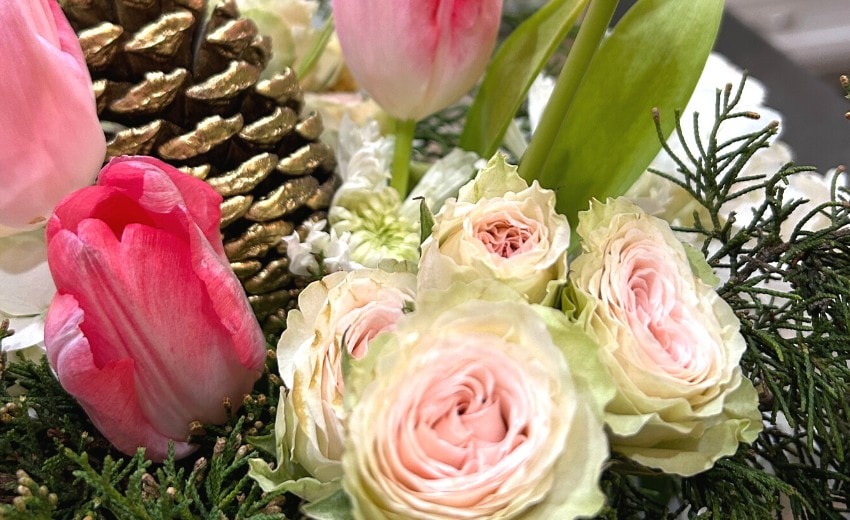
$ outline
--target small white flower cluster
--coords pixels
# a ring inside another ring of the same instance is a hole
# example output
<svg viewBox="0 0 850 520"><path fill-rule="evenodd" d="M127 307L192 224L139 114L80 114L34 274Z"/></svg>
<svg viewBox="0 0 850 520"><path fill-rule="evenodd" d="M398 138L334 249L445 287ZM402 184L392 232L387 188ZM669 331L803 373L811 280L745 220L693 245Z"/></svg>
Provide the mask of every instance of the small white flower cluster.
<svg viewBox="0 0 850 520"><path fill-rule="evenodd" d="M345 233L341 238L332 228L328 233L325 229L327 221L323 219L315 222L305 222L303 225L306 231L306 235L303 240L296 231L283 239L287 246L287 255L290 260L289 270L294 274L302 276L321 276L327 273L339 271L349 271L363 267L350 259L349 236Z"/></svg>

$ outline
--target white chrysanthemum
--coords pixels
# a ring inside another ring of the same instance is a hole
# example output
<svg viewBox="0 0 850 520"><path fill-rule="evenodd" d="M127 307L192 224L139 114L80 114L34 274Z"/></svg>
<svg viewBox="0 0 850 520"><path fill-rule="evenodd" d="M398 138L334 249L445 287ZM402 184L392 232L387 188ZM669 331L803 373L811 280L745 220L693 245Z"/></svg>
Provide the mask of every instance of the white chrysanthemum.
<svg viewBox="0 0 850 520"><path fill-rule="evenodd" d="M287 255L290 261L289 270L296 275L305 276L316 276L320 274L338 271L348 271L363 267L350 259L349 236L338 236L334 228L328 232L324 231L326 220L320 220L315 222L310 221L303 223L307 233L303 241L296 231L283 239L287 246Z"/></svg>
<svg viewBox="0 0 850 520"><path fill-rule="evenodd" d="M334 229L342 236L346 237L352 260L366 267L383 267L389 270L400 270L414 271L419 257L419 221L403 217L398 193L392 188L387 186L382 188L347 190L337 198L329 213L329 219Z"/></svg>
<svg viewBox="0 0 850 520"><path fill-rule="evenodd" d="M337 157L343 183L336 193L329 214L329 221L334 231L347 243L352 260L366 267L381 267L386 269L415 271L419 256L420 231L419 220L420 205L423 201L434 212L466 182L472 177L478 157L474 153L455 150L436 162L427 170L414 189L403 202L397 191L389 185L394 140L382 136L375 121L361 128L346 120L342 126Z"/></svg>

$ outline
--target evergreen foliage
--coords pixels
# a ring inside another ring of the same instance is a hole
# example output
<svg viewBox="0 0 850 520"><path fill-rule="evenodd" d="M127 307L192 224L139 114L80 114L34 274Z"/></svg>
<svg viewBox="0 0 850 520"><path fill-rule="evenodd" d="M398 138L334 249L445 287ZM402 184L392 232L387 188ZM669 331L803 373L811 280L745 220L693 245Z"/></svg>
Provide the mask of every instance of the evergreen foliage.
<svg viewBox="0 0 850 520"><path fill-rule="evenodd" d="M697 137L697 151L685 147L685 157L675 157L681 176L658 173L687 190L708 213L694 212L694 226L677 230L704 237L702 250L712 267L727 280L718 291L738 315L748 347L740 364L760 392L760 407L767 426L756 442L702 474L681 481L681 500L694 512L706 508L700 518L778 518L786 504L795 519L844 519L850 510L850 474L847 457L850 446L850 334L850 207L846 189L833 184L833 201L819 205L797 221L791 221L793 211L807 201L787 196L785 189L789 178L811 169L788 164L772 175L742 177L743 165L777 133L774 123L758 132L721 143L717 140L720 126L734 118L755 116L735 110L743 88L743 81L735 93L731 85L717 94L716 123L706 142ZM749 220L733 214L724 219L720 210L724 204L754 191L763 197ZM829 217L829 225L811 232L804 227L818 215ZM789 236L783 236L783 226L793 228ZM681 126L676 126L683 145Z"/></svg>
<svg viewBox="0 0 850 520"><path fill-rule="evenodd" d="M243 405L223 426L198 426L193 442L199 445L198 452L184 460L175 461L172 453L161 465L145 460L143 449L130 457L115 451L97 431L74 400L63 391L44 358L38 363L24 359L4 360L5 369L0 375L0 423L0 518L13 520L39 518L74 519L217 519L227 518L261 520L290 518L298 507L297 502L281 494L266 494L247 475L247 460L258 455L255 448L245 439L269 434L273 427L280 382L271 353L265 373Z"/></svg>

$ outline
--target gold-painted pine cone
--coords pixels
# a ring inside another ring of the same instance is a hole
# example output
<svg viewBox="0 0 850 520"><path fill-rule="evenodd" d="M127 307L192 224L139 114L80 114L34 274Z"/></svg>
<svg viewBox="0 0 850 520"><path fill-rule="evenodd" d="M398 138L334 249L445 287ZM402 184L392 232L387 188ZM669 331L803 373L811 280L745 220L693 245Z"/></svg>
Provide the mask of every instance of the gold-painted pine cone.
<svg viewBox="0 0 850 520"><path fill-rule="evenodd" d="M324 128L318 113L302 114L303 96L294 72L284 69L266 81L258 79L270 60L270 39L259 34L255 22L241 17L234 0L219 2L208 17L204 0L66 0L62 7L78 34L94 83L98 112L108 137L107 158L128 154L154 155L196 177L206 180L222 197L222 232L229 259L267 333L276 334L285 326L286 312L295 306L298 293L310 281L290 274L282 238L295 231L303 231L303 222L323 219L337 185L333 151L318 140Z"/></svg>

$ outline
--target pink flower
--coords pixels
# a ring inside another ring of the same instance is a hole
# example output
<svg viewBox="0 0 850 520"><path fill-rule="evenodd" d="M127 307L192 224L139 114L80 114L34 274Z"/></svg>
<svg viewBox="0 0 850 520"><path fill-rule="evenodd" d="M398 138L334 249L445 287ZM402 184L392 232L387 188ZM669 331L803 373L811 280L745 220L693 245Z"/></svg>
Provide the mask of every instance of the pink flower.
<svg viewBox="0 0 850 520"><path fill-rule="evenodd" d="M167 455L168 442L173 439L177 457L188 455L194 447L187 443L190 422L221 423L227 418L223 402L226 397L237 407L261 373L265 356L264 339L239 283L226 261L218 229L221 197L205 184L153 158L125 157L112 160L100 173L98 184L73 193L59 204L47 227L48 260L58 291L49 309L45 327L45 342L50 362L64 388L77 399L101 432L121 451L130 455L143 446L149 459L160 461Z"/></svg>
<svg viewBox="0 0 850 520"><path fill-rule="evenodd" d="M575 384L569 364L555 344L545 322L532 305L513 301L467 300L471 286L454 285L452 292L433 293L416 302L416 310L399 319L394 330L377 335L364 358L351 362L346 378L346 405L351 407L347 422L347 441L343 455L342 485L351 500L354 519L481 518L567 519L596 514L605 501L597 483L609 451L602 423L593 407L595 398ZM589 348L587 336L571 335L570 347Z"/></svg>
<svg viewBox="0 0 850 520"><path fill-rule="evenodd" d="M290 312L287 318L287 329L281 337L277 351L281 377L289 391L282 400L291 411L286 417L286 432L278 441L310 475L323 482L338 478L342 473L340 461L344 442L344 385L342 368L345 351L355 359L361 359L367 354L371 340L381 332L392 330L414 298L416 275L404 272L390 273L377 269L360 269L349 272L335 272L307 286L299 296L299 308Z"/></svg>
<svg viewBox="0 0 850 520"><path fill-rule="evenodd" d="M346 63L362 87L393 117L404 120L418 120L455 102L469 90L482 74L493 50L501 17L502 0L333 0L333 15Z"/></svg>
<svg viewBox="0 0 850 520"><path fill-rule="evenodd" d="M650 216L625 198L591 201L590 209L580 214L577 232L582 240L583 253L571 263L570 286L564 306L581 326L599 342L598 355L617 391L607 407L605 421L611 432L611 448L642 464L686 477L710 469L719 458L736 453L740 442L753 442L762 427L756 391L751 381L744 376L739 365L746 346L736 314L708 282L714 275L699 251L688 251L665 221Z"/></svg>
<svg viewBox="0 0 850 520"><path fill-rule="evenodd" d="M29 0L0 2L0 69L3 78L0 82L0 196L0 237L32 228L44 222L57 203L70 192L90 184L94 179L104 159L105 141L96 112L91 81L78 40L55 0Z"/></svg>
<svg viewBox="0 0 850 520"><path fill-rule="evenodd" d="M460 189L457 199L448 199L436 217L430 237L423 242L419 266L418 289L448 289L454 282L468 283L482 278L505 284L518 291L532 303L539 303L547 297L549 287L566 279L570 229L566 218L555 210L555 193L540 187L536 182L529 186L516 172L516 167L506 163L504 156L496 154L472 181Z"/></svg>

